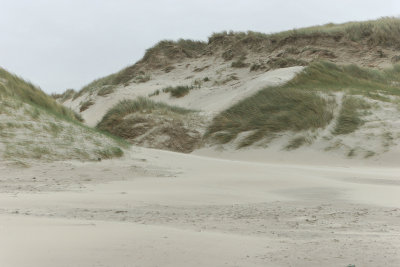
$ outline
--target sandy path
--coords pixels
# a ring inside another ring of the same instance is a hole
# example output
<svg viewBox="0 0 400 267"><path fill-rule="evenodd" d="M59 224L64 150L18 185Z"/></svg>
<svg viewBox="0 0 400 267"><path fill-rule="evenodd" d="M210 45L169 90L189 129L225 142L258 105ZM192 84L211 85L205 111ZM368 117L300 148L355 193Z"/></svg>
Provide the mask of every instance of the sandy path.
<svg viewBox="0 0 400 267"><path fill-rule="evenodd" d="M316 166L260 163L218 159L147 149L134 148L132 155L121 161L104 161L100 163L62 163L44 164L25 170L14 170L0 167L0 182L2 189L0 195L0 266L226 266L345 266L351 263L361 266L398 266L400 262L400 174L399 168L367 167L348 168L333 166Z"/></svg>

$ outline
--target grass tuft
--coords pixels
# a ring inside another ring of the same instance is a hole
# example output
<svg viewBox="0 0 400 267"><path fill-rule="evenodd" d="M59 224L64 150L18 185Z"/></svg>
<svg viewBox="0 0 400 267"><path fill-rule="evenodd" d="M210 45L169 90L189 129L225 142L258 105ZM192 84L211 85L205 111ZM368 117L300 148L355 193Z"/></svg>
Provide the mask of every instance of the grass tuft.
<svg viewBox="0 0 400 267"><path fill-rule="evenodd" d="M267 136L271 136L282 131L298 131L319 128L326 126L331 120L333 116L326 100L314 92L282 87L264 88L256 94L242 101L215 117L205 136L212 136L221 143L226 143L234 139L242 132L252 131L253 133L245 138L240 146L248 146L262 139Z"/></svg>
<svg viewBox="0 0 400 267"><path fill-rule="evenodd" d="M177 98L183 97L184 96L188 94L193 88L194 87L184 86L178 86L174 87L168 87L163 89L162 91L166 93L170 93L171 96Z"/></svg>
<svg viewBox="0 0 400 267"><path fill-rule="evenodd" d="M6 96L18 99L23 102L36 106L46 111L55 115L60 116L66 119L71 120L77 120L74 112L70 109L63 106L56 102L56 100L44 93L41 89L36 87L31 83L26 81L19 77L8 72L4 69L0 67L0 80L3 80L5 82L0 82L0 95Z"/></svg>
<svg viewBox="0 0 400 267"><path fill-rule="evenodd" d="M362 126L364 122L361 118L362 114L361 111L371 108L371 107L365 100L355 97L350 96L346 96L342 102L342 106L340 112L336 125L334 129L333 134L338 135L351 133L357 130L361 126Z"/></svg>
<svg viewBox="0 0 400 267"><path fill-rule="evenodd" d="M154 110L160 110L169 111L180 114L187 114L195 111L182 108L175 106L171 106L164 103L158 102L153 101L147 98L140 97L134 100L122 100L107 112L99 123L96 127L102 130L112 132L112 128L116 125L122 122L122 121L126 115L138 112L150 113Z"/></svg>
<svg viewBox="0 0 400 267"><path fill-rule="evenodd" d="M114 86L108 85L109 86L105 86L100 89L97 93L98 96L105 96L114 92L115 88Z"/></svg>
<svg viewBox="0 0 400 267"><path fill-rule="evenodd" d="M94 104L93 100L86 100L88 101L83 102L80 107L80 112L82 112L86 110L91 106Z"/></svg>
<svg viewBox="0 0 400 267"><path fill-rule="evenodd" d="M307 143L309 143L308 142L307 138L303 136L299 136L289 141L289 142L285 147L286 150L293 150L298 148Z"/></svg>
<svg viewBox="0 0 400 267"><path fill-rule="evenodd" d="M119 147L113 146L114 147L109 147L105 149L101 149L96 151L97 153L100 157L102 159L118 158L123 156L124 152Z"/></svg>

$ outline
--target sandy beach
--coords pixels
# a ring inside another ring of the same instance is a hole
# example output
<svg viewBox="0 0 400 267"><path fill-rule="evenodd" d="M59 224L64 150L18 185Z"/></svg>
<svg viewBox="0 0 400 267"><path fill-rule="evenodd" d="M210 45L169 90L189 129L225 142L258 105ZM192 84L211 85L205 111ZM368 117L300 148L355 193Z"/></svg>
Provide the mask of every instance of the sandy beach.
<svg viewBox="0 0 400 267"><path fill-rule="evenodd" d="M259 162L201 156L134 147L124 159L89 163L69 162L41 163L27 169L17 169L0 166L0 266L166 266L345 266L352 264L359 266L398 266L400 262L400 168L377 166L365 166L351 167L332 161L317 165L312 165L287 162L277 163Z"/></svg>

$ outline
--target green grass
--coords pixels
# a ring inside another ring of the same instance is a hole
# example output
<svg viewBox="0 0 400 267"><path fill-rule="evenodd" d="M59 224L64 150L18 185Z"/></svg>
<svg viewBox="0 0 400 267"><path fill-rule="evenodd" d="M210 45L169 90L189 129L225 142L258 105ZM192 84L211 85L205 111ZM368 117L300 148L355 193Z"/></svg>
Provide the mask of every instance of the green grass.
<svg viewBox="0 0 400 267"><path fill-rule="evenodd" d="M363 112L371 106L360 98L360 96L381 101L394 101L400 97L400 66L396 65L392 68L380 71L360 67L353 65L340 66L326 62L316 62L311 64L302 72L289 82L282 86L263 89L253 96L243 100L215 117L207 132L206 137L211 137L220 143L226 143L235 139L240 133L249 132L247 136L239 146L247 146L266 137L285 131L291 131L295 132L325 127L332 119L332 111L333 105L324 97L320 94L327 96L335 92L343 92L347 95L344 99L337 123L334 134L347 134L353 132L363 124L362 118Z"/></svg>
<svg viewBox="0 0 400 267"><path fill-rule="evenodd" d="M53 114L72 120L78 120L78 118L72 110L65 107L57 103L56 100L46 94L40 89L35 86L31 83L26 81L19 77L8 72L4 69L0 67L0 78L6 82L0 82L0 95L7 96L21 100L21 101L41 108Z"/></svg>
<svg viewBox="0 0 400 267"><path fill-rule="evenodd" d="M385 99L379 96L383 95L400 96L400 65L396 65L392 68L381 71L377 70L359 67L355 65L350 65L340 66L327 62L317 62L312 64L287 84L286 87L294 87L300 89L302 89L326 92L335 92L344 91L350 94L359 95L363 95L375 99L382 100Z"/></svg>
<svg viewBox="0 0 400 267"><path fill-rule="evenodd" d="M248 98L243 100L215 117L205 136L213 136L219 143L226 143L233 140L242 132L252 132L241 142L240 147L251 145L267 136L271 136L277 133L285 131L297 131L320 128L326 126L331 120L333 116L326 100L314 92L283 87L264 88L256 94Z"/></svg>
<svg viewBox="0 0 400 267"><path fill-rule="evenodd" d="M334 129L333 134L338 135L351 133L357 130L361 126L362 126L364 122L361 117L362 117L362 111L371 108L369 104L362 99L350 96L346 96L344 100L342 101L342 105L336 125Z"/></svg>
<svg viewBox="0 0 400 267"><path fill-rule="evenodd" d="M2 155L5 159L13 161L20 161L20 159L29 159L52 160L72 159L89 160L101 154L100 152L113 156L120 156L121 153L109 147L120 147L122 152L122 148L126 148L130 145L123 140L108 133L104 133L98 129L93 129L81 123L81 118L79 115L57 103L55 99L47 95L38 88L18 77L9 73L3 69L0 69L0 112L3 116L3 120L0 124L0 142L5 146ZM78 139L71 138L71 135L94 137L93 141L86 142ZM85 153L81 153L74 155L70 153L74 145L80 146ZM102 140L98 145L93 144L95 140ZM24 143L20 143L22 139L30 140ZM68 128L74 129L70 134ZM92 151L95 147L100 151ZM88 157L81 157L86 153Z"/></svg>

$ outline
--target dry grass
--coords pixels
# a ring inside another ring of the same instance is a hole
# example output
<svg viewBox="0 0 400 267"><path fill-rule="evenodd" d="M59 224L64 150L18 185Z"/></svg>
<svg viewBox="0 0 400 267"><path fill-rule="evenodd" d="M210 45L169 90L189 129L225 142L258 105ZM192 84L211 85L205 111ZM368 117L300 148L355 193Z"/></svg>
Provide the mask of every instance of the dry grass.
<svg viewBox="0 0 400 267"><path fill-rule="evenodd" d="M73 89L67 89L64 93L60 94L52 94L51 96L55 99L62 103L63 103L69 99L73 98L74 96L77 92Z"/></svg>
<svg viewBox="0 0 400 267"><path fill-rule="evenodd" d="M134 100L123 100L118 103L106 113L100 122L98 123L97 128L108 131L110 131L114 126L122 121L124 117L130 114L138 112L151 112L154 110L168 111L180 114L188 114L194 111L174 106L171 106L164 103L159 102L155 102L147 98L140 97Z"/></svg>
<svg viewBox="0 0 400 267"><path fill-rule="evenodd" d="M274 58L270 59L267 63L269 68L271 69L284 68L295 66L307 66L308 64L308 63L302 60L295 59L290 57L285 57L287 58Z"/></svg>
<svg viewBox="0 0 400 267"><path fill-rule="evenodd" d="M182 39L175 41L165 40L161 41L151 48L146 50L146 52L142 60L148 62L158 63L160 57L165 57L169 59L188 58L193 58L203 54L205 49L207 45L205 42L199 41L187 40Z"/></svg>
<svg viewBox="0 0 400 267"><path fill-rule="evenodd" d="M98 96L105 96L114 92L115 89L114 86L108 85L109 86L105 86L100 89L99 90L97 93Z"/></svg>
<svg viewBox="0 0 400 267"><path fill-rule="evenodd" d="M84 101L81 105L80 108L80 112L82 112L86 110L95 103L94 102L93 100L86 100L88 101Z"/></svg>
<svg viewBox="0 0 400 267"><path fill-rule="evenodd" d="M144 71L157 68L162 69L167 73L174 69L173 63L183 59L192 58L219 53L221 49L226 50L220 54L225 60L240 59L233 63L233 67L248 67L240 58L250 51L258 53L270 52L280 48L285 45L294 46L302 41L309 44L326 38L345 43L349 41L367 44L371 46L379 46L400 48L400 19L390 17L371 21L359 22L353 22L342 24L330 24L287 31L271 34L266 34L255 32L229 32L215 33L209 37L208 42L181 39L177 41L164 40L147 50L142 59L135 64L108 76L96 80L84 87L73 96L74 100L85 93L91 93L98 90L104 86L110 86L125 85L137 79L137 82L146 82L149 77L145 75ZM306 65L306 62L286 56L282 59L275 59L270 62L270 68L286 67L296 65ZM336 57L331 51L325 50L315 51L322 54L326 58ZM289 47L286 52L291 55L299 53L296 47ZM263 69L255 65L251 70Z"/></svg>
<svg viewBox="0 0 400 267"><path fill-rule="evenodd" d="M177 86L175 87L168 87L163 89L162 91L165 93L170 93L171 96L177 98L184 97L182 96L188 95L191 89L192 91L193 87L185 86Z"/></svg>
<svg viewBox="0 0 400 267"><path fill-rule="evenodd" d="M242 57L235 61L231 63L231 67L234 68L245 68L249 66L249 64L244 62L246 58L243 55Z"/></svg>
<svg viewBox="0 0 400 267"><path fill-rule="evenodd" d="M387 17L376 20L360 22L352 22L341 24L335 24L331 23L324 25L291 30L272 34L266 34L255 32L230 32L214 33L209 39L208 44L219 46L221 45L225 46L231 45L237 47L241 45L251 48L253 50L259 50L260 48L273 49L287 43L293 42L300 39L332 38L337 40L344 39L356 42L365 42L372 45L392 46L398 48L400 45L400 18Z"/></svg>
<svg viewBox="0 0 400 267"><path fill-rule="evenodd" d="M196 130L189 128L185 125L190 115L194 111L168 105L163 103L151 101L147 98L139 98L135 100L124 100L120 102L107 112L96 128L106 131L123 138L134 144L157 148L183 152L191 152L197 145L202 137Z"/></svg>

